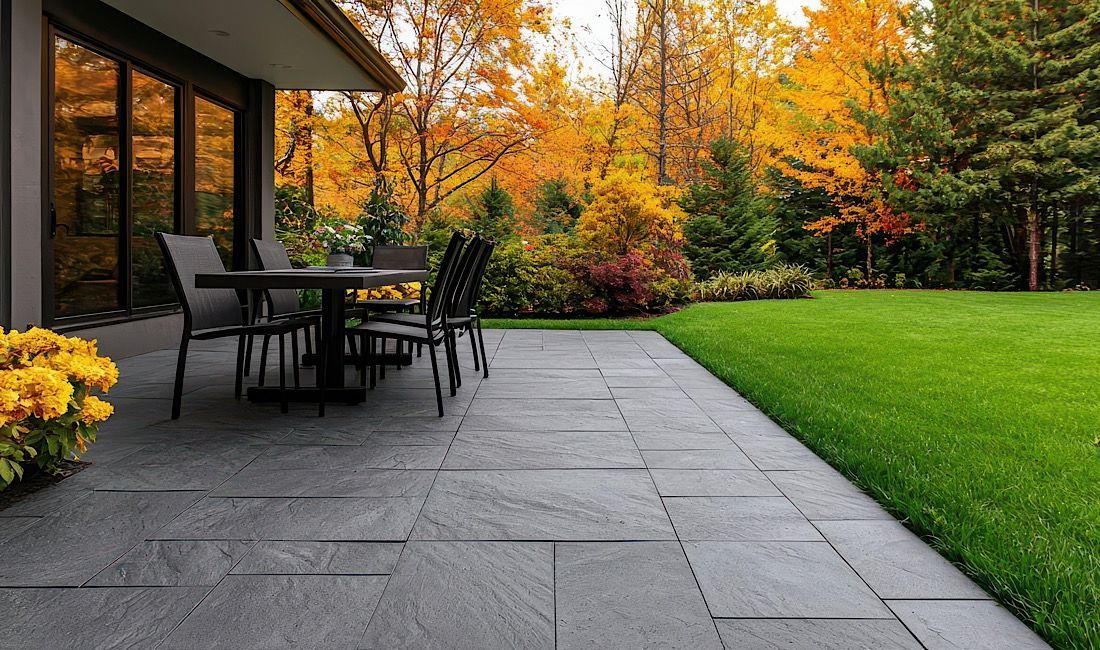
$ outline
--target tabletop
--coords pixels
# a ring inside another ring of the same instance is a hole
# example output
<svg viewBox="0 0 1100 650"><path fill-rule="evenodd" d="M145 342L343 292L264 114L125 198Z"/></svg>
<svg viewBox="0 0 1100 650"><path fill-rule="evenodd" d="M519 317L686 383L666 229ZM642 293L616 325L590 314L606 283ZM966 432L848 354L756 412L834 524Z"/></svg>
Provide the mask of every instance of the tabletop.
<svg viewBox="0 0 1100 650"><path fill-rule="evenodd" d="M195 287L200 288L267 289L367 289L409 282L422 282L428 279L428 270L393 270L359 267L341 268L321 268L254 271L234 271L219 273L200 273L195 275Z"/></svg>

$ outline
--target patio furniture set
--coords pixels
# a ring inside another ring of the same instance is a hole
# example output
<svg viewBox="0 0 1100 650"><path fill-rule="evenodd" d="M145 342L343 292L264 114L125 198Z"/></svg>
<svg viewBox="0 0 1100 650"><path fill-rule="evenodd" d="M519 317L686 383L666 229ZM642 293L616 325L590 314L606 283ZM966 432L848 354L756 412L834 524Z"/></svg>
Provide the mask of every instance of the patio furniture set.
<svg viewBox="0 0 1100 650"><path fill-rule="evenodd" d="M453 397L461 383L457 347L459 337L469 337L476 371L488 372L478 301L494 242L483 237L453 233L431 286L420 298L349 300L349 292L414 282L425 284L429 277L426 246L380 246L375 249L370 267L293 267L284 246L274 241L251 240L259 270L227 271L211 238L156 233L169 273L183 309L184 323L173 388L172 420L180 416L189 341L236 337L235 398L242 398L244 377L249 375L255 338L262 339L258 385L247 389L249 401L278 403L285 414L291 401L317 403L319 416L323 416L326 402L358 404L385 374L385 365L408 365L415 344L419 356L426 345L431 359L439 417L444 415L441 380L437 350L442 346L446 362L449 392ZM278 338L279 388L265 385L270 342ZM298 291L304 289L319 289L322 293L321 309L303 309ZM300 365L314 365L316 379L313 386L302 385ZM346 385L345 366L352 365L358 370L359 386ZM290 342L292 386L287 386L287 338ZM298 336L304 335L305 357L299 357ZM394 341L396 353L387 353L387 341ZM249 296L245 304L240 299L241 292ZM348 319L359 321L349 328Z"/></svg>

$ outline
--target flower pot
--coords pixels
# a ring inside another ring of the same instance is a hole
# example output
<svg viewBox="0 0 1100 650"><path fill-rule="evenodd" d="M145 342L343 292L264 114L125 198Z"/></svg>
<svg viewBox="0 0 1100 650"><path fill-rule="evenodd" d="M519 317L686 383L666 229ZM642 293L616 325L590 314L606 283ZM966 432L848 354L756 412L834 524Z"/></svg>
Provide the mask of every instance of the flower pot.
<svg viewBox="0 0 1100 650"><path fill-rule="evenodd" d="M329 253L327 259L327 266L332 267L350 267L353 263L353 256L345 253Z"/></svg>

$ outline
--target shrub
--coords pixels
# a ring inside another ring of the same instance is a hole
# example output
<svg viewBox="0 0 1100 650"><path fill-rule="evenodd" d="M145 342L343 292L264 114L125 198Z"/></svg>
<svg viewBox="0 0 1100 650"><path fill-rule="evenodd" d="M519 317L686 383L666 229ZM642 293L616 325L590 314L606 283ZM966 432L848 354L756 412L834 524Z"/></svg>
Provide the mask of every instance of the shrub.
<svg viewBox="0 0 1100 650"><path fill-rule="evenodd" d="M33 461L40 470L52 472L60 461L85 451L88 443L95 441L99 425L113 413L113 407L92 393L96 390L107 392L118 380L118 369L109 358L99 356L95 342L62 336L48 330L33 327L24 332L0 332L0 490L23 477L23 467Z"/></svg>
<svg viewBox="0 0 1100 650"><path fill-rule="evenodd" d="M781 265L768 270L739 273L718 273L709 280L696 284L696 298L705 301L727 301L769 299L788 299L808 297L815 286L815 282L808 269L800 265Z"/></svg>

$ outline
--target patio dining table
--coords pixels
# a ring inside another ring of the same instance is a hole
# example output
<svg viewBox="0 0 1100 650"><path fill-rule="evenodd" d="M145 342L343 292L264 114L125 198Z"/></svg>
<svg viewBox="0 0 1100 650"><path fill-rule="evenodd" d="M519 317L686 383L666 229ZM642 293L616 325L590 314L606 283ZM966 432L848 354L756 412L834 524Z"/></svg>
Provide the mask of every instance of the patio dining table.
<svg viewBox="0 0 1100 650"><path fill-rule="evenodd" d="M363 401L366 395L365 389L357 386L346 386L344 368L345 363L344 348L346 322L345 299L347 291L374 288L410 282L424 282L429 277L426 270L387 270L365 267L325 267L302 269L260 271L235 271L219 273L200 273L195 276L195 287L200 288L227 288L250 291L270 289L318 289L322 292L320 353L324 354L325 401L353 404ZM248 391L248 400L259 402L279 402L279 389L270 387L251 387ZM288 389L291 401L306 402L320 402L320 390L314 387Z"/></svg>

